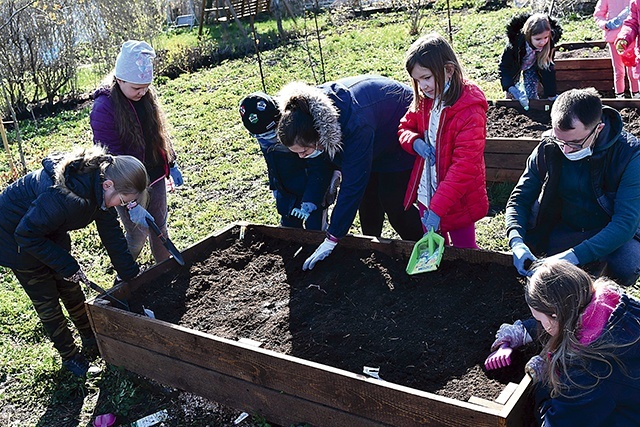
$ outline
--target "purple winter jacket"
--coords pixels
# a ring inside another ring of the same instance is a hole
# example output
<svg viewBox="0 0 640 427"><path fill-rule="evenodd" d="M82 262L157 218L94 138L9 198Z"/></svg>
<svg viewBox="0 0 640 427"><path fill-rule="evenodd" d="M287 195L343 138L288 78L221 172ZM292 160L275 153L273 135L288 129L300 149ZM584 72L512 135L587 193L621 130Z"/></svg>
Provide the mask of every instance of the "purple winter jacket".
<svg viewBox="0 0 640 427"><path fill-rule="evenodd" d="M164 156L164 164L162 168L164 175L159 175L158 172L151 173L152 170L156 172L159 168L152 168L145 160L145 155L144 150L136 148L127 141L122 140L118 131L115 126L115 116L114 107L110 95L110 89L105 87L97 90L94 94L94 102L90 116L90 123L93 133L94 144L105 146L111 154L118 155L130 155L135 157L141 161L146 167L151 183L156 182L159 178L169 176L169 165L166 156ZM132 114L138 115L132 103L130 104Z"/></svg>

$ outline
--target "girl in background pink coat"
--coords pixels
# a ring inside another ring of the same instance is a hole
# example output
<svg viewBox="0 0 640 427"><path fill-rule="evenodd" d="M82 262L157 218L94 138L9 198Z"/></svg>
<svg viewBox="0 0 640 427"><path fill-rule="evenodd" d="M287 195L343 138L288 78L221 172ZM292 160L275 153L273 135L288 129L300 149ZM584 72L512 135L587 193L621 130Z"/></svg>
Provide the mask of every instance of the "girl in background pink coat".
<svg viewBox="0 0 640 427"><path fill-rule="evenodd" d="M637 79L640 78L640 70L638 67L636 50L638 45L637 40L639 33L639 24L640 22L638 6L636 0L631 0L629 16L625 19L614 43L616 51L623 56L628 55L636 59L635 70L635 75ZM636 98L640 98L640 96L637 92L633 97Z"/></svg>
<svg viewBox="0 0 640 427"><path fill-rule="evenodd" d="M614 84L615 94L616 98L624 98L625 86L625 68L629 81L631 93L633 98L640 98L638 83L638 76L634 68L636 67L629 66L625 67L620 53L616 49L614 44L617 39L624 21L629 15L630 9L629 0L598 0L595 8L594 15L596 25L604 31L604 38L609 47L613 68ZM630 43L629 48L632 49L635 47L635 40Z"/></svg>
<svg viewBox="0 0 640 427"><path fill-rule="evenodd" d="M455 53L446 40L435 32L417 39L408 50L405 65L412 80L414 95L413 103L399 125L399 140L403 149L416 157L405 197L405 210L417 201L425 231L432 229L442 231L447 243L457 247L477 248L475 236L475 222L486 215L489 207L486 186L484 151L486 140L486 114L488 106L484 93L477 85L464 79L463 72Z"/></svg>

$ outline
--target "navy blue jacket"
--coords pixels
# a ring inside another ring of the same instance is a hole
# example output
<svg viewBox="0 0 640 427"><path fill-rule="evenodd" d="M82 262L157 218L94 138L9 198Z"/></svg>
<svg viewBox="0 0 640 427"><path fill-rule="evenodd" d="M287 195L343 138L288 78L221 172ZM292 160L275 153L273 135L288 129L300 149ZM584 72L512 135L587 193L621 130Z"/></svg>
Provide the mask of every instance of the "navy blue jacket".
<svg viewBox="0 0 640 427"><path fill-rule="evenodd" d="M519 236L538 253L546 253L548 238L553 228L561 223L577 230L600 230L598 233L573 248L581 265L603 258L630 240L640 229L640 143L636 137L623 131L622 119L617 111L604 105L602 120L605 124L595 143L593 155L578 161L569 161L561 152L557 144L542 141L528 158L525 170L507 202L505 219L509 241Z"/></svg>
<svg viewBox="0 0 640 427"><path fill-rule="evenodd" d="M140 271L130 253L117 216L116 208L102 209L103 201L102 181L99 168L84 174L79 174L75 163L70 163L65 170L65 182L54 185L54 166L61 160L61 156L51 156L42 160L43 168L30 173L13 183L0 194L0 265L14 269L32 269L46 265L64 277L69 277L79 269L79 265L70 253L71 243L68 231L80 229L95 220L98 232L116 270L124 281L133 277Z"/></svg>
<svg viewBox="0 0 640 427"><path fill-rule="evenodd" d="M267 165L270 189L274 192L278 213L283 217L288 217L294 207L300 207L302 202L311 202L318 208L318 213L323 209L324 197L330 183L334 168L325 155L310 159L303 159L281 144L276 142L266 145L264 141L259 141L261 149Z"/></svg>
<svg viewBox="0 0 640 427"><path fill-rule="evenodd" d="M414 157L402 149L399 143L397 133L400 120L406 112L413 98L413 93L410 87L388 78L377 76L355 76L318 86L331 100L339 113L338 119L342 134L341 149L336 154L333 161L342 173L342 180L337 202L333 210L328 231L332 236L341 237L346 235L354 219L368 183L371 172L398 172L412 169ZM407 188L399 188L398 191L404 192Z"/></svg>
<svg viewBox="0 0 640 427"><path fill-rule="evenodd" d="M619 304L611 314L605 326L603 335L590 346L598 345L601 339L618 345L627 344L611 350L617 361L608 356L605 361L592 361L585 367L577 360L569 368L569 374L575 385L565 392L565 396L551 398L544 388L538 387L536 394L536 412L541 425L547 427L571 427L578 426L601 427L625 427L638 426L640 422L640 302L622 293ZM585 391L584 387L591 385L596 381L593 374L603 376L598 385Z"/></svg>

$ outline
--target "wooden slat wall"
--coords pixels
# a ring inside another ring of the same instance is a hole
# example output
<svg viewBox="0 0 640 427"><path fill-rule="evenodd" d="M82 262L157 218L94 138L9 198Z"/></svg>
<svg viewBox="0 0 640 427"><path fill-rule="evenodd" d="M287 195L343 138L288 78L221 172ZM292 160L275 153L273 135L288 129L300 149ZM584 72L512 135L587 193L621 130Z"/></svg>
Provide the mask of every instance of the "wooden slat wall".
<svg viewBox="0 0 640 427"><path fill-rule="evenodd" d="M555 60L557 87L559 93L568 89L577 88L593 87L600 91L609 91L613 89L613 70L610 58L578 58L576 59L559 59Z"/></svg>
<svg viewBox="0 0 640 427"><path fill-rule="evenodd" d="M355 374L320 364L235 342L156 320L104 307L94 306L90 311L103 359L113 364L180 389L195 392L208 398L248 412L257 412L282 425L301 422L325 426L370 426L387 425L408 427L429 425L452 426L505 426L505 417L498 411Z"/></svg>
<svg viewBox="0 0 640 427"><path fill-rule="evenodd" d="M487 182L517 182L525 168L526 160L533 150L539 143L541 139L523 138L487 138L485 150L486 178Z"/></svg>

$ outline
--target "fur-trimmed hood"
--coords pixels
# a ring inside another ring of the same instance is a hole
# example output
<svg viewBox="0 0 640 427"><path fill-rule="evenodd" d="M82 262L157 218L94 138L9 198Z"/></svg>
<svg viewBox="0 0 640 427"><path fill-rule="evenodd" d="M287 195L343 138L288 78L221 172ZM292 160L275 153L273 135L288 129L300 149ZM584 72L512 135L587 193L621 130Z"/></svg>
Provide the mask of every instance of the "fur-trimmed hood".
<svg viewBox="0 0 640 427"><path fill-rule="evenodd" d="M60 154L53 154L43 159L42 163L44 171L52 178L54 184L60 191L80 200L90 200L97 203L102 203L102 163L111 161L112 157L106 153L104 148L99 146L94 146L77 150L70 153Z"/></svg>
<svg viewBox="0 0 640 427"><path fill-rule="evenodd" d="M531 15L530 13L523 13L513 17L506 26L506 32L509 42L513 46L517 46L518 37L522 36L521 31L526 21ZM558 21L554 17L547 16L552 30L552 37L551 37L553 45L557 44L562 35L563 31Z"/></svg>
<svg viewBox="0 0 640 427"><path fill-rule="evenodd" d="M328 96L321 90L317 88L300 81L296 81L285 85L276 96L276 102L279 106L280 112L283 115L289 102L293 98L300 97L306 99L309 105L310 111L313 118L314 126L319 135L319 147L328 154L332 160L336 153L342 150L342 132L339 120L339 112Z"/></svg>

